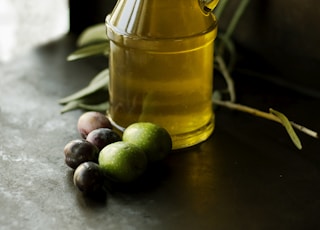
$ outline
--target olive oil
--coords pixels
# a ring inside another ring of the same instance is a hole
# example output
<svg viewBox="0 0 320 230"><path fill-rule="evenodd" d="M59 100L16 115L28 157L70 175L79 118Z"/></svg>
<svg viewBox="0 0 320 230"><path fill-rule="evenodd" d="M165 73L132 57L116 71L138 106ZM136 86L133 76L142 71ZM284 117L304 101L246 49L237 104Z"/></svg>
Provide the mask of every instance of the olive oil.
<svg viewBox="0 0 320 230"><path fill-rule="evenodd" d="M110 107L108 114L115 126L122 130L134 122L145 121L153 122L166 128L172 137L174 149L189 147L207 139L214 129L214 117L211 99L213 83L213 57L214 41L217 31L216 22L213 15L204 13L199 6L198 0L135 0L129 1L119 0L113 12L107 18L107 33L110 40L110 82L109 86L110 96Z"/></svg>

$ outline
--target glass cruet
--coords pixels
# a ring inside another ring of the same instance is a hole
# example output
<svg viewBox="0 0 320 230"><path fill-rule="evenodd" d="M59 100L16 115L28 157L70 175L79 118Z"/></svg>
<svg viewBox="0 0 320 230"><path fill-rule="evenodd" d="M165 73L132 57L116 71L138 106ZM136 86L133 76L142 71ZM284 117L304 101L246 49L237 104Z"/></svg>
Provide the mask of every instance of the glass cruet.
<svg viewBox="0 0 320 230"><path fill-rule="evenodd" d="M179 149L195 145L207 139L214 130L214 114L211 100L213 84L214 43L217 33L217 21L211 11L217 4L218 0L118 0L114 9L106 18L107 35L110 40L110 55L109 59L110 79L109 89L110 97L110 107L107 114L115 127L121 131L134 122L146 121L155 123L167 129L173 139L173 149Z"/></svg>

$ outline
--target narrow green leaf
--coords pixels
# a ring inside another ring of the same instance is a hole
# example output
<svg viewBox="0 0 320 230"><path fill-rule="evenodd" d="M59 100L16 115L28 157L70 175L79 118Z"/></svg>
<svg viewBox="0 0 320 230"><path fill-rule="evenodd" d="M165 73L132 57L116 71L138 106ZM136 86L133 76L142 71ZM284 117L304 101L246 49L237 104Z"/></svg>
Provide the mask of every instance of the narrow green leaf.
<svg viewBox="0 0 320 230"><path fill-rule="evenodd" d="M275 110L271 108L270 108L269 112L276 116L281 120L281 122L286 129L291 139L297 148L300 150L302 149L302 145L299 138L295 132L290 122L286 116L282 113Z"/></svg>
<svg viewBox="0 0 320 230"><path fill-rule="evenodd" d="M107 42L108 39L106 33L106 27L104 23L100 23L86 28L79 36L77 42L77 46L80 47L86 46L98 43Z"/></svg>
<svg viewBox="0 0 320 230"><path fill-rule="evenodd" d="M87 104L81 103L77 106L80 106L78 107L85 110L101 112L106 112L108 110L109 106L109 102L107 101L97 104Z"/></svg>
<svg viewBox="0 0 320 230"><path fill-rule="evenodd" d="M95 44L81 48L70 54L67 58L68 61L72 61L92 56L103 55L108 55L109 53L109 44L108 42L105 42L101 43Z"/></svg>
<svg viewBox="0 0 320 230"><path fill-rule="evenodd" d="M65 104L71 102L71 101L83 98L98 91L102 89L107 89L109 82L109 71L107 70L102 70L95 78L96 80L91 82L88 86L82 89L71 95L61 99L59 101L60 104Z"/></svg>
<svg viewBox="0 0 320 230"><path fill-rule="evenodd" d="M79 101L75 100L76 101L72 101L63 106L63 107L60 112L61 112L61 114L77 109L80 103Z"/></svg>
<svg viewBox="0 0 320 230"><path fill-rule="evenodd" d="M62 114L73 110L80 109L91 111L104 112L106 112L109 107L109 102L107 101L101 102L103 103L93 104L87 104L83 102L83 100L79 99L81 100L75 100L70 102L63 106L63 107L60 112Z"/></svg>
<svg viewBox="0 0 320 230"><path fill-rule="evenodd" d="M104 78L109 78L109 69L107 68L101 71L90 81L89 85L92 85L104 80L106 79Z"/></svg>
<svg viewBox="0 0 320 230"><path fill-rule="evenodd" d="M67 102L69 103L64 104L63 108L61 109L61 113L64 113L73 110L78 109L82 109L89 110L89 106L93 105L92 107L92 111L93 110L103 111L103 104L108 103L108 93L107 89L102 89L93 93L82 98L77 99Z"/></svg>

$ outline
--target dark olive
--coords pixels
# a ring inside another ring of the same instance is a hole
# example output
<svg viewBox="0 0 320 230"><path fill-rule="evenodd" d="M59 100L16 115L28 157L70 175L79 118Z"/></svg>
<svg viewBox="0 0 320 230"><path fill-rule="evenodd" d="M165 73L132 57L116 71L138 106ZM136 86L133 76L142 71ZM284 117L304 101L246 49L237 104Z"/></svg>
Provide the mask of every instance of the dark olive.
<svg viewBox="0 0 320 230"><path fill-rule="evenodd" d="M81 163L89 161L98 162L99 150L96 146L89 142L85 140L79 140L81 139L77 140L74 140L69 142L64 148L65 159L65 163L70 167L74 169L76 169Z"/></svg>
<svg viewBox="0 0 320 230"><path fill-rule="evenodd" d="M81 191L88 194L92 194L98 192L103 191L104 179L104 177L102 173L98 164L93 162L87 162L80 164L76 169L74 173L73 181L76 187Z"/></svg>
<svg viewBox="0 0 320 230"><path fill-rule="evenodd" d="M116 133L110 129L106 128L98 128L100 129L96 129L90 132L87 137L86 140L97 146L99 150L102 150L106 145L119 141L121 141L121 137Z"/></svg>

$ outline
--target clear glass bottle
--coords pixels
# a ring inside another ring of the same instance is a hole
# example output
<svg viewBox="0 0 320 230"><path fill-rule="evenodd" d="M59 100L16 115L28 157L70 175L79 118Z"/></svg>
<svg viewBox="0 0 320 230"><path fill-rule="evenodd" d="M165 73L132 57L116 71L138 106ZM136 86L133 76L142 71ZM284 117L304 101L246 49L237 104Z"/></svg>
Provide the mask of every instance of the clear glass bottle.
<svg viewBox="0 0 320 230"><path fill-rule="evenodd" d="M173 139L173 148L178 149L192 146L207 139L211 134L214 128L214 116L211 99L213 85L214 41L217 34L217 24L215 18L210 9L215 6L218 0L119 0L113 11L106 19L107 33L110 40L110 83L109 87L110 95L110 108L107 113L113 123L119 130L123 130L132 123L140 121L149 121L160 125L167 129Z"/></svg>

